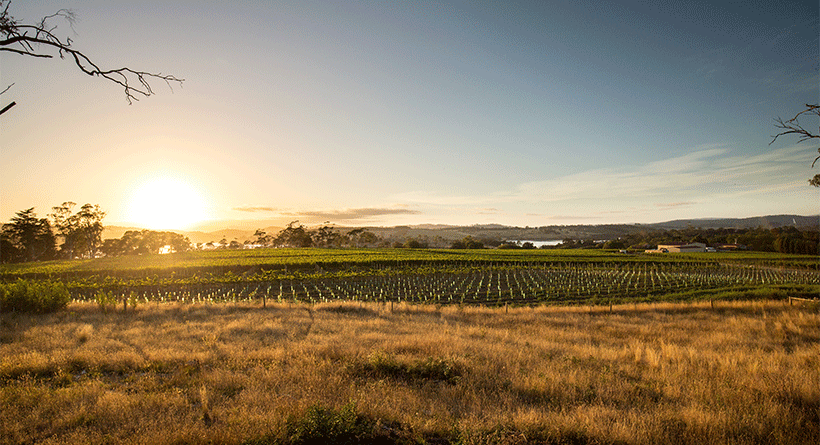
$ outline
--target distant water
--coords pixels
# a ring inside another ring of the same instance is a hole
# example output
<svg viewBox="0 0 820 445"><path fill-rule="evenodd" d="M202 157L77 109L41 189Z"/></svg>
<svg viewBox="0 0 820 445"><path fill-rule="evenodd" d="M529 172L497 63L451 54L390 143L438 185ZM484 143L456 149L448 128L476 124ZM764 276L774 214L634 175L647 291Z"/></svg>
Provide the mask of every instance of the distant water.
<svg viewBox="0 0 820 445"><path fill-rule="evenodd" d="M517 243L515 244L521 245L527 242L532 243L536 248L540 248L542 246L555 246L562 243L562 240L535 241L531 240L506 240L506 242Z"/></svg>

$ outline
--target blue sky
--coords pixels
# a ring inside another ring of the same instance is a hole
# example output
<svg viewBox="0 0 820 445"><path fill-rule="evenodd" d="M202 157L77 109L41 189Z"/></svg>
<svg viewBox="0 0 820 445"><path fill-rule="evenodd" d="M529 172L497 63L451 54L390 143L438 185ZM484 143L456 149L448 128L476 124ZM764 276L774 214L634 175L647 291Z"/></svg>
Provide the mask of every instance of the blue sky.
<svg viewBox="0 0 820 445"><path fill-rule="evenodd" d="M2 118L2 166L0 216L7 221L16 211L34 206L40 215L65 200L97 203L109 211L107 223L192 226L209 219L209 226L290 222L387 225L420 223L537 225L654 222L680 218L741 217L780 213L818 214L818 190L807 185L815 148L786 137L769 147L776 117L789 118L818 99L818 2L327 2L125 2L66 1L12 2L11 15L28 22L62 8L72 8L80 18L73 28L62 22L57 30L100 64L172 73L186 79L182 88L153 83L156 95L129 106L116 86L81 74L68 61L28 59L10 54L0 54L0 81L15 85L1 99L19 104ZM156 210L133 196L148 182L159 180L193 189L197 195L156 192ZM153 211L172 212L173 199L196 200L199 209L184 207L188 218L139 217Z"/></svg>

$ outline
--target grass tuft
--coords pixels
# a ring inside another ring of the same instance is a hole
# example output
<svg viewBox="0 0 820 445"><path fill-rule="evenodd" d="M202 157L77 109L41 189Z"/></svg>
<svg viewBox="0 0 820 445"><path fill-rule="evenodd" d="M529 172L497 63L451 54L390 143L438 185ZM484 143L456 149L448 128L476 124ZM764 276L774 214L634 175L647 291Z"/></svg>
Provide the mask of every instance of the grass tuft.
<svg viewBox="0 0 820 445"><path fill-rule="evenodd" d="M331 443L342 445L370 442L374 439L373 434L374 421L357 413L354 405L348 404L339 409L328 408L320 406L312 406L300 416L288 419L286 428L287 442L294 445L325 444Z"/></svg>
<svg viewBox="0 0 820 445"><path fill-rule="evenodd" d="M317 310L338 314L343 314L361 316L373 316L378 313L369 308L364 306L347 303L348 304L332 304L322 305L317 308Z"/></svg>
<svg viewBox="0 0 820 445"><path fill-rule="evenodd" d="M368 361L364 363L356 363L350 367L353 375L378 379L387 378L413 383L434 382L442 382L452 384L458 383L463 373L462 367L453 361L439 358L428 357L422 360L418 360L409 364L398 361L395 356L382 352L377 352L370 355Z"/></svg>

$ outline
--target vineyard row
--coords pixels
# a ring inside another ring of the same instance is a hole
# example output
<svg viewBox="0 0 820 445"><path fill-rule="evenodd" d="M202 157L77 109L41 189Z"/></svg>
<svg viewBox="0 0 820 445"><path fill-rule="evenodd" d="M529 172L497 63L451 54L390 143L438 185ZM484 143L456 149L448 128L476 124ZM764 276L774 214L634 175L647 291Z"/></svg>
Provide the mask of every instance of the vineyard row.
<svg viewBox="0 0 820 445"><path fill-rule="evenodd" d="M817 272L736 267L716 267L708 269L602 268L574 267L561 269L545 267L503 267L461 272L411 273L255 281L216 282L81 286L69 287L74 300L94 301L103 292L110 299L135 299L139 301L221 302L230 301L305 301L309 302L346 301L389 301L443 304L481 304L492 305L558 302L569 303L593 300L606 301L610 299L635 298L691 291L765 285L820 285L820 276Z"/></svg>

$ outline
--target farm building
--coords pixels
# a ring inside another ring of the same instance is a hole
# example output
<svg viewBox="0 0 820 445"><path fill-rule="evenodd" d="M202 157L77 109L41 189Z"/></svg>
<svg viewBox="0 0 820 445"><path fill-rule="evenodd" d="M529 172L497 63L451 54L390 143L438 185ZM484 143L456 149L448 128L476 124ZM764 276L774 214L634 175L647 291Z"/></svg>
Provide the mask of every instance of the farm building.
<svg viewBox="0 0 820 445"><path fill-rule="evenodd" d="M706 244L698 242L683 244L672 244L658 245L657 250L647 250L646 253L677 253L700 252L707 252Z"/></svg>

